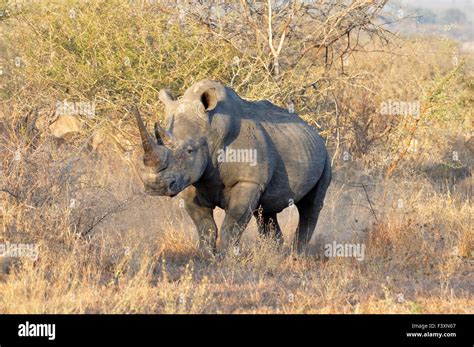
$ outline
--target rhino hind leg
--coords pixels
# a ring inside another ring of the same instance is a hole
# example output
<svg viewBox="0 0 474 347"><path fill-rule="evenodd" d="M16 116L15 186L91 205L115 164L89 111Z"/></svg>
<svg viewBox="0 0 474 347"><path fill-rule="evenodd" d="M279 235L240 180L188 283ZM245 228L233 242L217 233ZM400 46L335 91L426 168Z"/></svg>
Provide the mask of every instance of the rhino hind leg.
<svg viewBox="0 0 474 347"><path fill-rule="evenodd" d="M316 227L320 212L323 208L325 195L331 180L331 169L329 159L327 159L323 172L319 180L313 188L309 191L307 195L296 204L299 214L299 221L292 245L292 251L293 255L300 255L304 253Z"/></svg>
<svg viewBox="0 0 474 347"><path fill-rule="evenodd" d="M283 243L283 237L281 229L277 219L277 213L266 213L264 212L260 214L257 212L254 213L256 220L259 234L265 238L271 238L277 241L277 242L280 247Z"/></svg>

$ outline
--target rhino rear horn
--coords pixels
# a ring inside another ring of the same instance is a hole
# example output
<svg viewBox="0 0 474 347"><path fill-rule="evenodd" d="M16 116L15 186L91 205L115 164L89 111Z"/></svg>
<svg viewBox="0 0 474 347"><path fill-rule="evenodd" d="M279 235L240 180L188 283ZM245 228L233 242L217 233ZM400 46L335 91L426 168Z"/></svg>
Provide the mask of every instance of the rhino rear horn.
<svg viewBox="0 0 474 347"><path fill-rule="evenodd" d="M163 128L162 127L159 123L155 123L154 127L154 131L156 139L157 139L157 143L166 147L173 147L173 143L175 139L175 138L172 133L171 133Z"/></svg>
<svg viewBox="0 0 474 347"><path fill-rule="evenodd" d="M164 145L163 139L162 138L165 134L165 132L163 128L157 123L155 123L154 126L154 131L158 146L159 145Z"/></svg>

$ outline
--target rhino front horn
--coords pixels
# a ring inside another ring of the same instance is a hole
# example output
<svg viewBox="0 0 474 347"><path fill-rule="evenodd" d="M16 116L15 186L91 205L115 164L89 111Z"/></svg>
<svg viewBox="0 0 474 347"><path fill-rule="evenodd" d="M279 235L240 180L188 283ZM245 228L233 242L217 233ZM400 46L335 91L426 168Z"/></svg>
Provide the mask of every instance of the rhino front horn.
<svg viewBox="0 0 474 347"><path fill-rule="evenodd" d="M166 158L166 154L167 150L162 144L161 138L157 138L158 144L154 143L153 139L148 132L141 117L140 113L137 107L133 106L132 110L136 119L140 134L145 155L144 159L146 163L150 164L155 165L163 164Z"/></svg>

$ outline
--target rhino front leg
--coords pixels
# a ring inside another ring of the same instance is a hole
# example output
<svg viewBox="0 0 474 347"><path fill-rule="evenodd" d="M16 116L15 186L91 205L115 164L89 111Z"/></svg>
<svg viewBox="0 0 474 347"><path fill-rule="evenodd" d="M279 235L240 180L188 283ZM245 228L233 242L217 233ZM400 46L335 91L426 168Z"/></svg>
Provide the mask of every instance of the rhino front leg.
<svg viewBox="0 0 474 347"><path fill-rule="evenodd" d="M240 182L234 186L230 192L225 217L221 229L221 249L222 253L226 253L230 248L234 248L239 246L240 239L242 234L250 220L258 204L261 194L261 190L258 184L247 182Z"/></svg>
<svg viewBox="0 0 474 347"><path fill-rule="evenodd" d="M218 231L213 215L213 209L204 207L200 205L194 190L189 190L183 196L185 209L195 225L199 236L199 249L205 254L214 255L217 250L216 246Z"/></svg>

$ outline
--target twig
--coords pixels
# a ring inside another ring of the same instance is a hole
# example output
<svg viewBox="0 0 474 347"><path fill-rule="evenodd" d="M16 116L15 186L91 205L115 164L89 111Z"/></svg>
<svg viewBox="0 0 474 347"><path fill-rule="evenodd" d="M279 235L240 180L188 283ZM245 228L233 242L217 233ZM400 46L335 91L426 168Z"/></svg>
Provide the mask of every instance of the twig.
<svg viewBox="0 0 474 347"><path fill-rule="evenodd" d="M361 182L362 188L363 188L368 202L370 207L370 209L373 215L375 220L378 221L376 214L371 202L366 188L364 184L362 183Z"/></svg>
<svg viewBox="0 0 474 347"><path fill-rule="evenodd" d="M83 236L86 236L91 233L92 230L101 223L109 216L119 212L123 211L124 206L134 201L138 198L145 196L143 195L145 194L141 193L126 199L121 202L111 209L105 213L93 223L92 224L87 230L82 233Z"/></svg>
<svg viewBox="0 0 474 347"><path fill-rule="evenodd" d="M19 201L23 200L16 194L9 190L5 188L0 188L1 193L2 192L6 192L7 193Z"/></svg>

